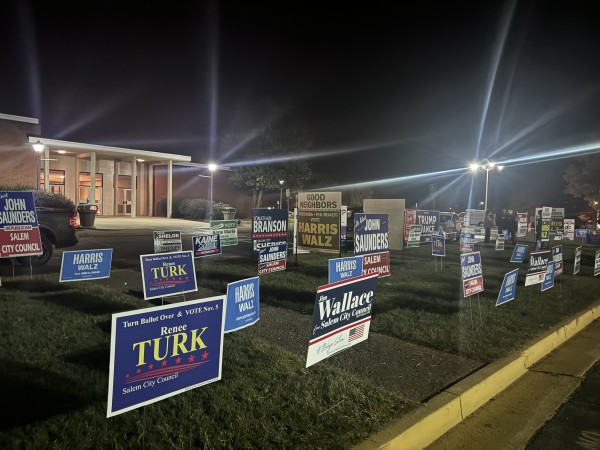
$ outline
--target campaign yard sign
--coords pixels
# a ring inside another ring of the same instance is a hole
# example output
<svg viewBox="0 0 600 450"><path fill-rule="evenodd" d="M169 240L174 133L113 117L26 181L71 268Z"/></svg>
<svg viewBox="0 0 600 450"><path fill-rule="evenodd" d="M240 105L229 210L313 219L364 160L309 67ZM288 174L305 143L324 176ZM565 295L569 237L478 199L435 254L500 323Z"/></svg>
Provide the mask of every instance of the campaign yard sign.
<svg viewBox="0 0 600 450"><path fill-rule="evenodd" d="M220 235L221 246L234 246L238 244L238 230L237 226L238 224L237 220L211 220L210 225L211 233Z"/></svg>
<svg viewBox="0 0 600 450"><path fill-rule="evenodd" d="M436 235L432 235L432 255L435 256L445 257L446 256L445 249L445 241L443 233L442 235L434 234Z"/></svg>
<svg viewBox="0 0 600 450"><path fill-rule="evenodd" d="M365 275L376 274L380 277L386 277L391 275L391 267L390 252L388 251L386 252L374 253L366 255L363 255L363 270L362 274Z"/></svg>
<svg viewBox="0 0 600 450"><path fill-rule="evenodd" d="M377 275L363 275L348 280L322 286L318 288L317 293L307 357L306 367L313 365L335 354L367 339L370 326L371 316L377 283Z"/></svg>
<svg viewBox="0 0 600 450"><path fill-rule="evenodd" d="M545 274L548 263L550 259L550 250L541 250L539 251L531 251L530 256L529 265L527 273L525 282L525 286L527 286L541 283L544 279Z"/></svg>
<svg viewBox="0 0 600 450"><path fill-rule="evenodd" d="M409 242L409 238L412 230L412 226L416 224L416 209L405 209L404 216L404 242L406 246ZM419 237L420 240L420 234Z"/></svg>
<svg viewBox="0 0 600 450"><path fill-rule="evenodd" d="M552 207L542 207L541 230L541 242L549 242L550 230L551 219L552 213Z"/></svg>
<svg viewBox="0 0 600 450"><path fill-rule="evenodd" d="M43 252L39 228L33 196L33 192L6 192L2 191L0 194L0 258L41 255Z"/></svg>
<svg viewBox="0 0 600 450"><path fill-rule="evenodd" d="M502 304L515 299L516 293L516 289L518 278L519 269L517 268L505 274L501 288L496 303L496 307Z"/></svg>
<svg viewBox="0 0 600 450"><path fill-rule="evenodd" d="M253 257L257 257L261 248L283 244L287 244L288 232L288 212L284 209L276 209L256 208L252 210L252 230L253 252Z"/></svg>
<svg viewBox="0 0 600 450"><path fill-rule="evenodd" d="M219 296L187 302L113 314L111 332L109 382L107 417L114 416L167 398L189 390L221 379L225 306L225 296Z"/></svg>
<svg viewBox="0 0 600 450"><path fill-rule="evenodd" d="M575 249L574 266L573 276L579 273L581 264L582 249L581 245Z"/></svg>
<svg viewBox="0 0 600 450"><path fill-rule="evenodd" d="M368 259L363 260L363 274L368 273L377 273L381 276L391 276L391 271L389 253L389 243L388 214L357 213L354 217L354 254L358 256L362 255L366 257L368 254ZM368 268L372 272L367 272Z"/></svg>
<svg viewBox="0 0 600 450"><path fill-rule="evenodd" d="M594 273L594 277L600 275L600 250L597 250L595 253Z"/></svg>
<svg viewBox="0 0 600 450"><path fill-rule="evenodd" d="M564 219L563 224L564 222L564 233L565 239L572 240L576 239L575 238L575 219Z"/></svg>
<svg viewBox="0 0 600 450"><path fill-rule="evenodd" d="M356 256L354 257L329 259L328 266L328 283L330 284L359 276L363 274L363 256Z"/></svg>
<svg viewBox="0 0 600 450"><path fill-rule="evenodd" d="M341 200L341 192L300 192L298 195L298 219L297 224L298 248L306 250L311 250L321 252L332 252L337 253L340 249L340 222Z"/></svg>
<svg viewBox="0 0 600 450"><path fill-rule="evenodd" d="M563 258L562 245L552 246L552 259L555 263L555 275L557 276L562 274L563 272Z"/></svg>
<svg viewBox="0 0 600 450"><path fill-rule="evenodd" d="M260 277L254 277L227 284L227 304L224 333L232 332L248 326L252 325L258 321L260 317L259 302L259 289Z"/></svg>
<svg viewBox="0 0 600 450"><path fill-rule="evenodd" d="M555 261L549 261L547 265L546 270L544 274L544 277L541 283L541 290L542 292L551 288L554 286L555 274Z"/></svg>
<svg viewBox="0 0 600 450"><path fill-rule="evenodd" d="M468 253L474 251L475 241L475 234L473 228L468 227L461 229L460 242L459 244L460 248L460 253Z"/></svg>
<svg viewBox="0 0 600 450"><path fill-rule="evenodd" d="M221 243L219 234L203 234L205 235L192 236L193 254L195 258L215 255L222 254Z"/></svg>
<svg viewBox="0 0 600 450"><path fill-rule="evenodd" d="M90 250L68 251L63 252L59 280L59 282L65 282L85 280L101 279L110 277L111 264L113 249L100 249L96 250Z"/></svg>
<svg viewBox="0 0 600 450"><path fill-rule="evenodd" d="M418 247L420 246L422 226L414 224L410 226L410 230L408 239L407 244L407 248L413 248Z"/></svg>
<svg viewBox="0 0 600 450"><path fill-rule="evenodd" d="M286 269L287 255L287 243L282 243L282 244L261 248L259 253L258 264L258 274L261 275L278 271L282 271Z"/></svg>
<svg viewBox="0 0 600 450"><path fill-rule="evenodd" d="M516 244L513 251L510 261L512 263L523 263L524 261L525 255L527 254L528 246L527 244Z"/></svg>
<svg viewBox="0 0 600 450"><path fill-rule="evenodd" d="M505 236L502 234L498 234L495 244L495 250L498 251L503 251L505 248Z"/></svg>
<svg viewBox="0 0 600 450"><path fill-rule="evenodd" d="M527 213L526 212L524 213L517 213L517 218L518 222L517 223L518 227L517 230L517 237L522 237L526 236L527 231L528 227Z"/></svg>
<svg viewBox="0 0 600 450"><path fill-rule="evenodd" d="M432 234L436 234L439 232L440 212L431 210L417 210L417 224L422 225L421 239L426 242L430 242Z"/></svg>
<svg viewBox="0 0 600 450"><path fill-rule="evenodd" d="M340 211L340 239L341 245L342 247L346 247L347 243L347 233L348 211L348 207L342 205Z"/></svg>
<svg viewBox="0 0 600 450"><path fill-rule="evenodd" d="M173 252L182 251L182 247L181 230L175 230L173 231L153 231L154 243L154 252L156 253Z"/></svg>
<svg viewBox="0 0 600 450"><path fill-rule="evenodd" d="M482 267L480 252L473 252L461 254L461 273L463 285L463 297L467 297L484 291Z"/></svg>
<svg viewBox="0 0 600 450"><path fill-rule="evenodd" d="M140 255L140 259L143 284L144 300L182 294L197 291L194 260L192 251L183 251L181 252L176 252Z"/></svg>

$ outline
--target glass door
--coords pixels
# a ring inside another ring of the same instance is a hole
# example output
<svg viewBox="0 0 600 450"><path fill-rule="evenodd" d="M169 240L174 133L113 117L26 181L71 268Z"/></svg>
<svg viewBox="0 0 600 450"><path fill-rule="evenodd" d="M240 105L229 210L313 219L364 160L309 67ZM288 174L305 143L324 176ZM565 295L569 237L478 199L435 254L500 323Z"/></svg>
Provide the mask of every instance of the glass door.
<svg viewBox="0 0 600 450"><path fill-rule="evenodd" d="M131 196L131 189L118 188L117 207L117 215L131 215L131 209L132 205Z"/></svg>

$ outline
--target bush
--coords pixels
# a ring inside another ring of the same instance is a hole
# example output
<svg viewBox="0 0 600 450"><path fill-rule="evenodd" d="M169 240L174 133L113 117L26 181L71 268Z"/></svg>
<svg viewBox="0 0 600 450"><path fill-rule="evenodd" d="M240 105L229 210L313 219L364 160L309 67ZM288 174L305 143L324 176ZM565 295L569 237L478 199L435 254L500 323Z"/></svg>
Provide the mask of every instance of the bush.
<svg viewBox="0 0 600 450"><path fill-rule="evenodd" d="M208 219L209 202L207 199L195 198L186 198L182 199L173 199L173 205L172 218L181 218L191 220L203 220ZM221 220L224 218L223 213L223 207L231 207L232 205L222 202L213 202L213 220ZM166 197L160 200L160 207L164 215L166 215Z"/></svg>
<svg viewBox="0 0 600 450"><path fill-rule="evenodd" d="M30 186L24 185L14 185L10 186L4 185L0 185L0 191L8 191L13 192L20 191L33 192L33 196L36 207L48 207L70 209L75 210L75 204L68 198L63 195L50 193L46 191L35 189Z"/></svg>

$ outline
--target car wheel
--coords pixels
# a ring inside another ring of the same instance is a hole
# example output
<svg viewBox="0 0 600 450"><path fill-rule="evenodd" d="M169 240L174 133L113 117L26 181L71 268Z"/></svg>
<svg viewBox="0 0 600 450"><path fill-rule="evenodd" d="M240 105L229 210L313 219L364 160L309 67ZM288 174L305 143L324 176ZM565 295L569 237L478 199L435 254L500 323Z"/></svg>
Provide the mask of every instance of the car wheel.
<svg viewBox="0 0 600 450"><path fill-rule="evenodd" d="M53 252L53 246L51 241L45 234L41 234L41 240L43 253L41 255L33 256L18 257L17 259L19 263L25 266L40 266L45 264L49 261L52 256Z"/></svg>

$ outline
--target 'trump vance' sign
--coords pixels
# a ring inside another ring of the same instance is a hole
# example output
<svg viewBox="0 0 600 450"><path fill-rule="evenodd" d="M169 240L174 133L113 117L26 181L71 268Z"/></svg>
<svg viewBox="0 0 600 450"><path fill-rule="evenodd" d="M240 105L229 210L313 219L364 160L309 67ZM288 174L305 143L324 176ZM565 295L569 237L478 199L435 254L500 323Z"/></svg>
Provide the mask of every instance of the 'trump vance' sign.
<svg viewBox="0 0 600 450"><path fill-rule="evenodd" d="M369 331L372 310L377 282L377 275L365 275L351 279L318 287L306 365L308 367L339 352L367 339Z"/></svg>
<svg viewBox="0 0 600 450"><path fill-rule="evenodd" d="M41 255L43 253L39 228L33 196L33 192L0 192L0 258Z"/></svg>
<svg viewBox="0 0 600 450"><path fill-rule="evenodd" d="M221 379L224 324L225 312L225 296L218 296L205 299L114 314L112 318L108 401L107 410L107 417L114 416Z"/></svg>

